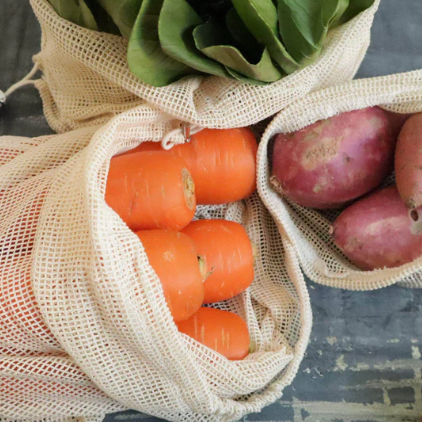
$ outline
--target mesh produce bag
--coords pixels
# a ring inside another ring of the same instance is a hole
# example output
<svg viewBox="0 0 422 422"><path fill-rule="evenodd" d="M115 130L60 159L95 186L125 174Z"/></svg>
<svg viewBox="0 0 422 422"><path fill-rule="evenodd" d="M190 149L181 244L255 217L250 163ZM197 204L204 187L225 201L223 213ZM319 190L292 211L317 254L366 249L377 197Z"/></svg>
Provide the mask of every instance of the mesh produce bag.
<svg viewBox="0 0 422 422"><path fill-rule="evenodd" d="M282 239L275 223L256 194L246 200L222 206L198 206L196 217L229 219L243 224L257 249L254 283L247 291L230 300L213 306L239 314L246 320L252 341L252 352L243 361L231 361L178 332L165 301L161 284L150 266L140 240L103 200L110 157L147 140L161 140L174 126L172 118L153 107L143 105L121 114L102 127L83 128L64 134L33 139L0 137L0 240L1 244L0 275L0 418L17 420L64 420L68 417L100 418L106 413L130 408L170 420L181 421L220 421L237 420L247 413L258 411L281 396L283 388L292 381L304 354L311 328L311 313L308 295L296 256L288 239Z"/></svg>
<svg viewBox="0 0 422 422"><path fill-rule="evenodd" d="M322 54L317 62L274 83L264 86L254 86L218 77L189 77L165 87L157 88L143 83L129 71L126 58L127 43L122 37L87 30L60 18L46 0L30 0L42 29L42 51L33 59L43 72L43 79L36 82L43 101L45 115L51 127L59 133L88 125L103 123L116 114L147 102L180 120L203 127L212 128L230 128L251 125L271 116L298 98L314 90L348 81L353 78L369 45L372 21L379 4L378 0L368 9L347 23L329 32Z"/></svg>
<svg viewBox="0 0 422 422"><path fill-rule="evenodd" d="M330 233L330 226L339 212L333 210L322 212L300 206L281 198L271 187L269 181L269 167L268 154L271 150L271 141L276 134L293 132L318 121L341 113L377 105L398 113L414 113L422 111L422 70L407 73L377 78L358 80L308 95L292 104L279 113L266 130L261 141L258 154L258 190L263 201L279 226L283 235L287 236L292 245L304 271L313 281L330 286L354 290L371 290L387 286L400 281L407 287L422 287L422 257L412 262L397 268L383 269L371 271L361 271L349 262L333 242ZM390 184L395 179L390 176Z"/></svg>

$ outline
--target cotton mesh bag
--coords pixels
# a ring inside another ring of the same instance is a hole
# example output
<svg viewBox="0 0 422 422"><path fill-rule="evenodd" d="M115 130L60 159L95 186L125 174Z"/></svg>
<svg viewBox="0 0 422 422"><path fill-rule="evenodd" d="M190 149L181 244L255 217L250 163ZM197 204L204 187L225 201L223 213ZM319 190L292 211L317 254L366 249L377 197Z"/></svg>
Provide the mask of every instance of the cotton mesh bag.
<svg viewBox="0 0 422 422"><path fill-rule="evenodd" d="M308 277L316 282L329 286L353 290L373 290L393 284L400 281L402 285L410 287L422 287L422 257L401 267L368 271L362 271L350 263L333 242L330 232L331 224L339 213L333 210L322 212L300 206L280 197L271 187L269 180L270 168L267 154L271 152L271 141L276 134L294 132L315 122L341 113L373 106L380 106L388 110L403 114L422 112L422 70L407 73L375 78L358 80L310 94L287 107L279 113L267 128L260 143L258 154L258 190L261 198L280 228L282 235L287 237L293 246L302 268ZM394 182L393 174L385 184L390 184Z"/></svg>
<svg viewBox="0 0 422 422"><path fill-rule="evenodd" d="M0 268L0 420L63 421L76 416L88 422L100 420L104 414L126 409L133 409L172 421L234 421L251 412L256 412L280 397L284 388L292 382L305 351L311 328L311 311L307 291L292 244L281 236L276 224L256 193L246 200L221 206L199 206L195 218L222 218L242 223L256 248L255 278L251 287L239 296L212 306L237 313L247 322L251 340L251 352L243 361L230 361L178 331L166 304L161 285L150 265L140 240L104 201L106 178L111 157L145 141L159 141L169 133L174 133L176 143L181 135L172 131L175 121L156 107L141 105L112 119L104 126L95 126L35 139L7 137L0 138L0 214L1 263Z"/></svg>
<svg viewBox="0 0 422 422"><path fill-rule="evenodd" d="M51 127L59 133L89 125L104 123L116 114L147 102L178 119L201 127L214 128L228 128L248 126L271 116L298 98L312 91L351 80L355 74L364 56L370 42L370 30L379 1L347 23L329 32L322 54L315 63L274 83L263 86L254 86L219 77L188 77L166 87L156 88L141 82L129 70L126 58L127 43L122 37L88 30L60 18L46 0L30 0L42 30L42 41L41 52L34 57L35 63L42 71L42 79L35 82L43 101L45 115Z"/></svg>

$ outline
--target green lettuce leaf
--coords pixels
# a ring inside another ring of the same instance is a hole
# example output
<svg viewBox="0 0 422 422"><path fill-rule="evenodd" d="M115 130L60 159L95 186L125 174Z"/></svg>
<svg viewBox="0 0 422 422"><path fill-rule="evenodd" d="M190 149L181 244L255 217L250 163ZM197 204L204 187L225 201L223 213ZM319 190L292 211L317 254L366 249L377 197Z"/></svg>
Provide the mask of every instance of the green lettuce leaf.
<svg viewBox="0 0 422 422"><path fill-rule="evenodd" d="M129 67L132 73L144 82L154 86L164 86L176 81L182 77L197 72L191 68L167 55L161 48L158 31L158 25L160 13L163 5L163 0L144 0L135 23L129 41L127 56Z"/></svg>
<svg viewBox="0 0 422 422"><path fill-rule="evenodd" d="M93 15L90 9L87 5L84 0L48 0L60 17L61 17L71 22L88 29L94 30L98 30L98 26L96 20Z"/></svg>
<svg viewBox="0 0 422 422"><path fill-rule="evenodd" d="M350 0L350 2L349 6L345 12L342 16L338 23L341 24L345 23L352 19L365 10L369 8L374 4L375 0Z"/></svg>
<svg viewBox="0 0 422 422"><path fill-rule="evenodd" d="M119 28L118 28L111 17L99 3L95 0L84 0L95 18L99 31L109 33L116 35L121 35Z"/></svg>
<svg viewBox="0 0 422 422"><path fill-rule="evenodd" d="M121 33L126 39L130 39L131 32L134 25L143 2L143 0L96 0L103 8L112 19L117 27L118 27Z"/></svg>
<svg viewBox="0 0 422 422"><path fill-rule="evenodd" d="M272 0L232 0L235 9L249 30L257 40L266 46L271 57L288 75L301 67L288 52L283 44L278 37L278 19L277 10Z"/></svg>
<svg viewBox="0 0 422 422"><path fill-rule="evenodd" d="M303 66L308 65L313 62L320 55L325 38L330 27L338 21L349 5L349 0L278 0L279 31L287 50L295 60Z"/></svg>
<svg viewBox="0 0 422 422"><path fill-rule="evenodd" d="M202 24L202 20L199 16L186 0L164 0L158 23L158 28L159 38L163 52L177 61L197 71L218 76L230 77L224 66L201 53L196 47L193 35L193 31L197 26Z"/></svg>
<svg viewBox="0 0 422 422"><path fill-rule="evenodd" d="M229 75L234 79L235 79L240 82L245 83L252 85L262 86L267 84L266 82L258 81L259 80L249 78L239 73L234 70L227 67L226 69Z"/></svg>
<svg viewBox="0 0 422 422"><path fill-rule="evenodd" d="M229 68L251 79L255 79L264 82L273 82L279 80L283 75L281 71L275 67L267 50L261 48L261 57L258 63L254 64L248 62L240 51L232 45L229 45L230 39L230 35L211 18L207 23L200 25L194 29L193 34L197 48L206 55Z"/></svg>
<svg viewBox="0 0 422 422"><path fill-rule="evenodd" d="M244 55L250 62L259 61L259 60L263 47L255 38L249 30L234 8L233 8L226 14L226 27L232 38Z"/></svg>

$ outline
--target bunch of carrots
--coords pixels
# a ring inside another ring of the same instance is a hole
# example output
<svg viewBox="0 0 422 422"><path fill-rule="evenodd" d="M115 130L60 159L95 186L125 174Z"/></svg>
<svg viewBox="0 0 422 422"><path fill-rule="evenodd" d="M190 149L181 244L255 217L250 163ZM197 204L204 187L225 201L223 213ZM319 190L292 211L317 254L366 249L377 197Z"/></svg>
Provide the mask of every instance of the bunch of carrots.
<svg viewBox="0 0 422 422"><path fill-rule="evenodd" d="M196 205L219 205L243 199L251 195L256 189L256 163L257 143L252 131L246 128L218 130L205 129L193 136L190 142L175 146L169 151L164 150L158 142L145 142L134 149L111 159L105 197L107 203L138 236L143 245L150 264L160 280L167 304L179 331L232 360L242 359L248 354L250 340L247 326L244 320L234 313L201 306L232 298L248 288L254 279L253 263L254 259L253 247L244 228L239 223L223 220L201 220L193 221Z"/></svg>

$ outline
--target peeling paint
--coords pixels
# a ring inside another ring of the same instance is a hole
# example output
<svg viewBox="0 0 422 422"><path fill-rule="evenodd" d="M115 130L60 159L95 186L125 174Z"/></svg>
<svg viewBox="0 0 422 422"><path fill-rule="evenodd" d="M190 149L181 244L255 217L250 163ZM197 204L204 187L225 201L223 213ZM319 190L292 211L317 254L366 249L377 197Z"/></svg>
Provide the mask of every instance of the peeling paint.
<svg viewBox="0 0 422 422"><path fill-rule="evenodd" d="M422 356L420 352L419 347L415 346L411 346L412 354L412 358L415 359L421 359Z"/></svg>
<svg viewBox="0 0 422 422"><path fill-rule="evenodd" d="M412 370L414 375L403 379L375 379L338 387L347 391L377 389L382 391L382 403L359 403L341 402L303 401L293 398L294 422L304 422L303 415L307 415L306 422L332 422L336 420L343 422L353 422L357 420L368 420L376 422L394 422L408 420L419 421L422 415L422 354L420 348L413 343L409 345L412 359L385 360L384 362L370 363L359 362L352 364L353 359L341 353L330 371L337 372L358 372L368 370L377 370L381 374L386 371L397 370ZM394 403L393 398L390 394L393 390L399 390L403 388L411 388L414 392L414 402L412 396L412 403ZM391 339L388 343L399 343L399 339Z"/></svg>
<svg viewBox="0 0 422 422"><path fill-rule="evenodd" d="M300 401L295 399L292 404L286 402L286 405L294 407L294 417L293 422L302 422L306 420L306 422L332 422L339 419L343 422L355 422L358 420L369 420L372 422L395 422L407 420L419 421L422 414L422 404L418 403L417 405L399 404L393 406L388 403L363 404L342 402L320 402ZM301 415L307 415L305 420Z"/></svg>
<svg viewBox="0 0 422 422"><path fill-rule="evenodd" d="M334 337L335 336L331 337L327 337L326 339L328 343L332 346L336 343L338 339L336 338L338 337Z"/></svg>
<svg viewBox="0 0 422 422"><path fill-rule="evenodd" d="M337 358L336 363L336 365L334 369L334 371L339 371L337 370L345 371L347 368L348 370L348 365L346 364L344 360L345 356L342 354Z"/></svg>
<svg viewBox="0 0 422 422"><path fill-rule="evenodd" d="M383 394L383 398L384 404L389 406L391 405L391 401L389 397L387 388L386 387L382 387Z"/></svg>

